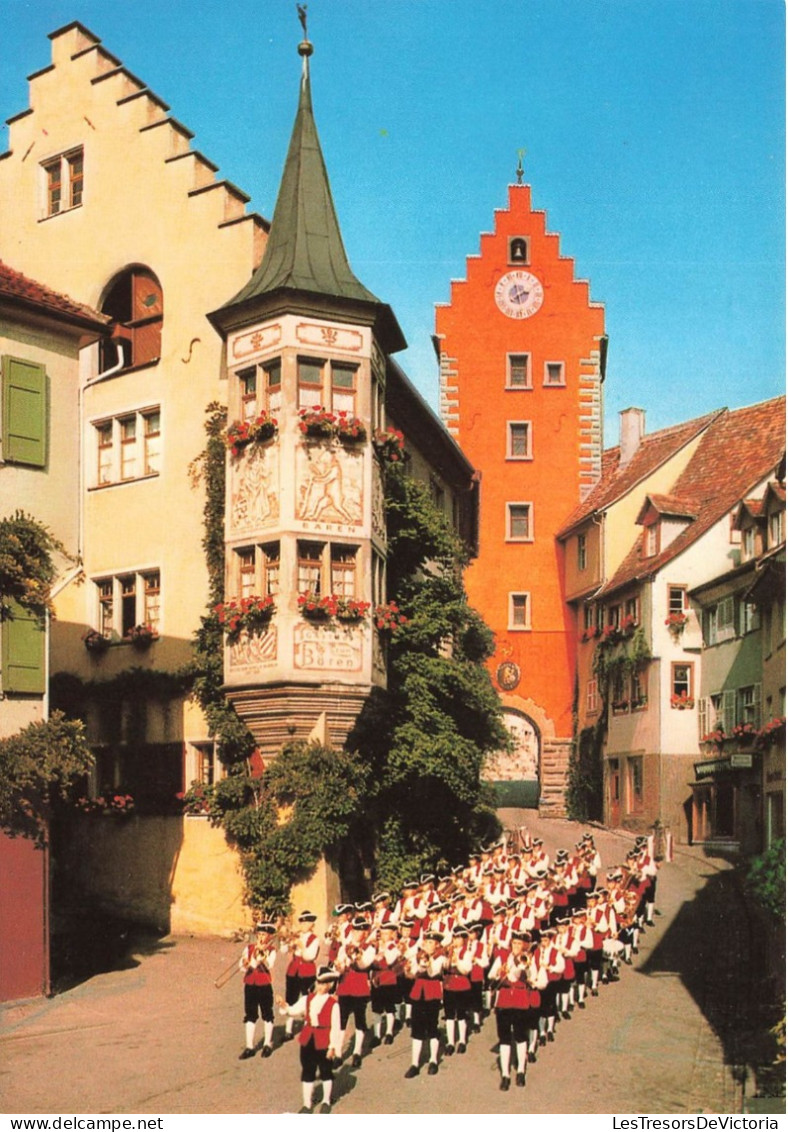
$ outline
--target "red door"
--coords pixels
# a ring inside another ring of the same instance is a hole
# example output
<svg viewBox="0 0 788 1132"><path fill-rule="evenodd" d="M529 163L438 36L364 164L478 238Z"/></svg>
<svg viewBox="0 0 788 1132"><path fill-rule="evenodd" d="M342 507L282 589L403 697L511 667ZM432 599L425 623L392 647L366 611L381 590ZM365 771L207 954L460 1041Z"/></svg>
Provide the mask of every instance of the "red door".
<svg viewBox="0 0 788 1132"><path fill-rule="evenodd" d="M23 837L11 838L0 831L0 1002L4 1002L47 994L49 990L48 910L49 900L49 855L47 850L36 848L33 842Z"/></svg>

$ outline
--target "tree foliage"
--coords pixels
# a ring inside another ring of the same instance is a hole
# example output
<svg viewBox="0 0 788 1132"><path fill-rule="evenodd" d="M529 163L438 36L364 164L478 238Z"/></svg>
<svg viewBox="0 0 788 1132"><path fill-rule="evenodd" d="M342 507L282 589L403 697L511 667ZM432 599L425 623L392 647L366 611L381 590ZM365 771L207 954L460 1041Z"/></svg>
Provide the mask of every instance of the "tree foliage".
<svg viewBox="0 0 788 1132"><path fill-rule="evenodd" d="M785 839L775 841L763 854L752 859L746 876L745 885L748 892L762 908L784 924L786 916L785 894L786 880L785 854L786 850Z"/></svg>
<svg viewBox="0 0 788 1132"><path fill-rule="evenodd" d="M0 622L12 619L14 602L42 621L47 613L53 613L49 590L57 575L54 556L58 554L68 557L62 544L44 525L18 509L14 515L0 520Z"/></svg>
<svg viewBox="0 0 788 1132"><path fill-rule="evenodd" d="M330 855L348 835L366 795L367 773L357 755L312 743L298 741L287 744L259 778L238 769L206 792L209 816L222 826L241 854L247 887L246 901L259 914L272 917L289 914L291 886L308 878L322 855Z"/></svg>
<svg viewBox="0 0 788 1132"><path fill-rule="evenodd" d="M65 797L73 782L88 771L94 762L81 721L67 720L61 712L54 712L49 720L32 723L17 734L0 740L0 825L8 832L33 838L40 843L45 839L47 821L52 801L57 797Z"/></svg>

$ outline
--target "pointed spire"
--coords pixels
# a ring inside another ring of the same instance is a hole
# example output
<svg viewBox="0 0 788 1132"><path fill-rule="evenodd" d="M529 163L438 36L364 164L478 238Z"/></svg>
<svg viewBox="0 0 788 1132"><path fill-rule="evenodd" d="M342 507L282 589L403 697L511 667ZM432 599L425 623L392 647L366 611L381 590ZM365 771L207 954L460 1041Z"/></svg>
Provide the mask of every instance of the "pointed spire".
<svg viewBox="0 0 788 1132"><path fill-rule="evenodd" d="M313 52L312 42L305 38L297 47L303 61L298 108L264 256L251 280L225 307L236 306L257 297L285 289L378 304L379 300L361 284L351 270L342 239L313 115L308 59ZM306 11L299 5L299 16L306 35Z"/></svg>

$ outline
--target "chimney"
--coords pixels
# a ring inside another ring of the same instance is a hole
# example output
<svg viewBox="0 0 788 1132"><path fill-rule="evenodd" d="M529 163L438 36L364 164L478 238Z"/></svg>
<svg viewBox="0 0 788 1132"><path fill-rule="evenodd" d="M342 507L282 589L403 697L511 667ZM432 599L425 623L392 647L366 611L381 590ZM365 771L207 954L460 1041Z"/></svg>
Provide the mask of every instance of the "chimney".
<svg viewBox="0 0 788 1132"><path fill-rule="evenodd" d="M631 407L620 412L620 453L619 468L626 467L638 449L645 432L645 410L635 407Z"/></svg>

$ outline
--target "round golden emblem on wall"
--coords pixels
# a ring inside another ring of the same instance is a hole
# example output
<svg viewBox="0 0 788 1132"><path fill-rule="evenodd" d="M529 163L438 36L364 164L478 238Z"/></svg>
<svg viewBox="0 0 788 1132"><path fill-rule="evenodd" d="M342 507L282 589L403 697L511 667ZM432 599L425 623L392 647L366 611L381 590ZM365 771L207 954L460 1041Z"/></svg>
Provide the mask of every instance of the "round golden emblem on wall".
<svg viewBox="0 0 788 1132"><path fill-rule="evenodd" d="M512 691L518 686L521 676L519 666L512 661L505 661L498 666L497 673L497 680L500 687L503 691Z"/></svg>

